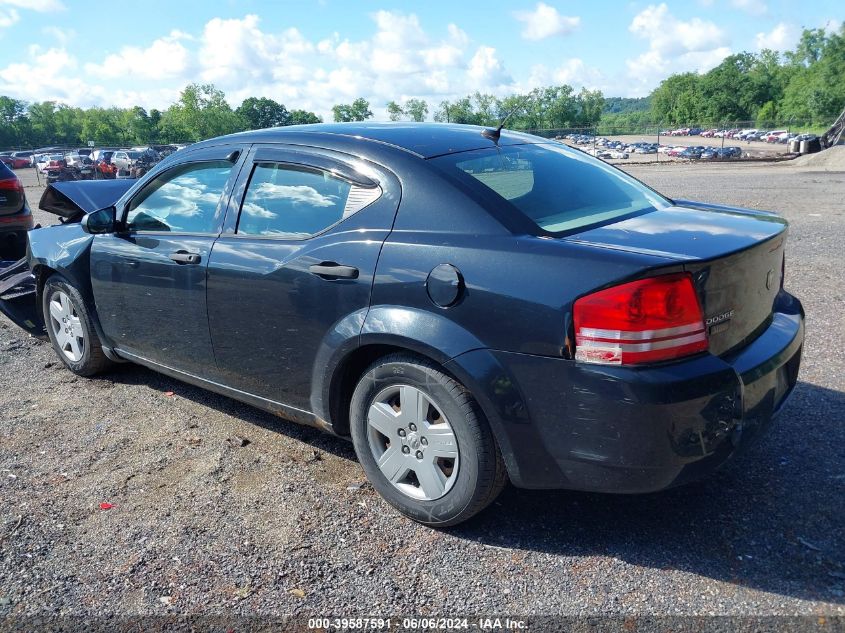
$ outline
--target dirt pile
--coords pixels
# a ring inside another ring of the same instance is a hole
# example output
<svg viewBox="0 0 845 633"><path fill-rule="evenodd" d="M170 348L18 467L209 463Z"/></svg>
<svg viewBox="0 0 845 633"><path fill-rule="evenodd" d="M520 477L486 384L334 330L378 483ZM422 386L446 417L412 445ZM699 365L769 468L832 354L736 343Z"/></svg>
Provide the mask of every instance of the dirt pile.
<svg viewBox="0 0 845 633"><path fill-rule="evenodd" d="M845 145L838 145L820 152L801 156L793 160L782 164L797 167L813 167L811 168L827 171L845 171Z"/></svg>

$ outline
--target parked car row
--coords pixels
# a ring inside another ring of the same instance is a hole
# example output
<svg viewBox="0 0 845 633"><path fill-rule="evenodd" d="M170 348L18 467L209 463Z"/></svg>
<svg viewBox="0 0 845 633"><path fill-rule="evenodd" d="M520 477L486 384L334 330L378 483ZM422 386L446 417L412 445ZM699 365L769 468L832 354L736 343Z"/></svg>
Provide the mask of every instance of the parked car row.
<svg viewBox="0 0 845 633"><path fill-rule="evenodd" d="M691 160L720 160L740 158L744 155L741 148L736 146L728 146L719 148L707 146L661 146L661 153L665 153L667 156Z"/></svg>
<svg viewBox="0 0 845 633"><path fill-rule="evenodd" d="M630 154L653 154L657 152L658 144L641 141L628 143L603 137L594 137L590 135L576 134L571 134L561 138L558 140L567 140L577 145L585 145L589 144L594 146L594 148L586 151L591 155L601 158L627 159Z"/></svg>
<svg viewBox="0 0 845 633"><path fill-rule="evenodd" d="M627 159L632 154L663 154L669 157L691 160L724 160L742 158L743 152L739 146L714 147L659 144L646 141L639 141L631 143L601 137L573 134L562 138L572 142L580 149L589 155L604 159ZM588 144L592 147L583 147Z"/></svg>
<svg viewBox="0 0 845 633"><path fill-rule="evenodd" d="M81 169L90 164L95 166L95 170L105 177L119 176L137 166L150 166L176 151L183 149L187 145L152 145L127 148L111 147L92 148L88 147L72 149L57 147L46 147L33 150L0 152L0 162L13 169L28 167L36 167L41 173L45 173L50 169L62 168Z"/></svg>
<svg viewBox="0 0 845 633"><path fill-rule="evenodd" d="M694 128L685 127L676 129L672 130L667 130L661 131L662 135L669 136L691 136L700 135L704 131L700 128Z"/></svg>
<svg viewBox="0 0 845 633"><path fill-rule="evenodd" d="M784 129L768 130L762 130L754 128L742 129L737 128L727 129L712 128L703 130L696 128L680 128L675 130L663 130L662 134L668 136L691 136L698 135L704 138L720 138L747 141L757 141L784 144L794 139L799 140L812 140L818 138L815 134L797 134Z"/></svg>
<svg viewBox="0 0 845 633"><path fill-rule="evenodd" d="M36 167L48 176L48 181L63 180L78 180L108 178L136 178L143 174L166 156L180 149L174 146L145 146L129 148L84 148L63 153L53 153L35 154L33 159Z"/></svg>

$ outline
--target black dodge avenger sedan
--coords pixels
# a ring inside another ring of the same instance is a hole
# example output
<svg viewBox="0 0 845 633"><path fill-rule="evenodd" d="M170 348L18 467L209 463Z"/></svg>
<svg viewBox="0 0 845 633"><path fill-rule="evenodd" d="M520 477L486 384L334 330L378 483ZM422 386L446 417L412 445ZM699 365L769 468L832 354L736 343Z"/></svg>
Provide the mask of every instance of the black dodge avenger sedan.
<svg viewBox="0 0 845 633"><path fill-rule="evenodd" d="M604 162L550 140L506 131L442 124L339 124L290 127L238 134L198 143L167 158L138 181L56 183L45 194L40 205L63 216L63 224L30 231L27 260L11 268L0 285L0 309L34 334L47 336L69 370L88 377L116 362L130 361L350 439L374 488L400 512L433 527L459 524L491 503L508 479L519 487L634 493L660 490L700 477L726 463L770 424L796 383L804 334L803 307L783 287L786 222L774 214L666 198Z"/></svg>

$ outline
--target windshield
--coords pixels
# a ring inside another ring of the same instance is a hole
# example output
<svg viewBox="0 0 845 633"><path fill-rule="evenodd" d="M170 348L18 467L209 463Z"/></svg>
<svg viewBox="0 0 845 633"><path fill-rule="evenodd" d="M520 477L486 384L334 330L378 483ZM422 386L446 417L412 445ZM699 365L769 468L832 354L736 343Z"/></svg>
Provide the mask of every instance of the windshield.
<svg viewBox="0 0 845 633"><path fill-rule="evenodd" d="M125 153L127 154L129 158L134 159L138 158L141 156L141 152L137 151L129 151Z"/></svg>
<svg viewBox="0 0 845 633"><path fill-rule="evenodd" d="M436 164L474 187L480 185L507 201L544 231L551 233L569 232L590 225L616 219L631 213L648 211L670 205L667 200L629 176L590 156L557 143L508 146L456 153L432 159Z"/></svg>

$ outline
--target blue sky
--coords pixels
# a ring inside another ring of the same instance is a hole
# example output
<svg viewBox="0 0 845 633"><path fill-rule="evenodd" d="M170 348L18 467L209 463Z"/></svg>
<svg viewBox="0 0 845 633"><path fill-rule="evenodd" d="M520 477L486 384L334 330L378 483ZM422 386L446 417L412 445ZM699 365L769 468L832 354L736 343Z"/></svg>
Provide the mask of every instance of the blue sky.
<svg viewBox="0 0 845 633"><path fill-rule="evenodd" d="M544 85L564 83L601 89L606 96L644 96L673 71L706 71L731 53L762 48L787 49L794 45L803 27L837 28L845 16L843 3L825 0L696 0L659 2L557 1L549 0L388 2L339 0L261 1L256 0L107 2L90 0L0 0L0 93L29 101L51 99L75 105L167 107L187 82L211 82L224 90L234 107L247 96L269 96L292 108L305 108L326 116L334 104L365 96L381 119L387 99L425 98L433 108L438 102L479 90L502 95Z"/></svg>

